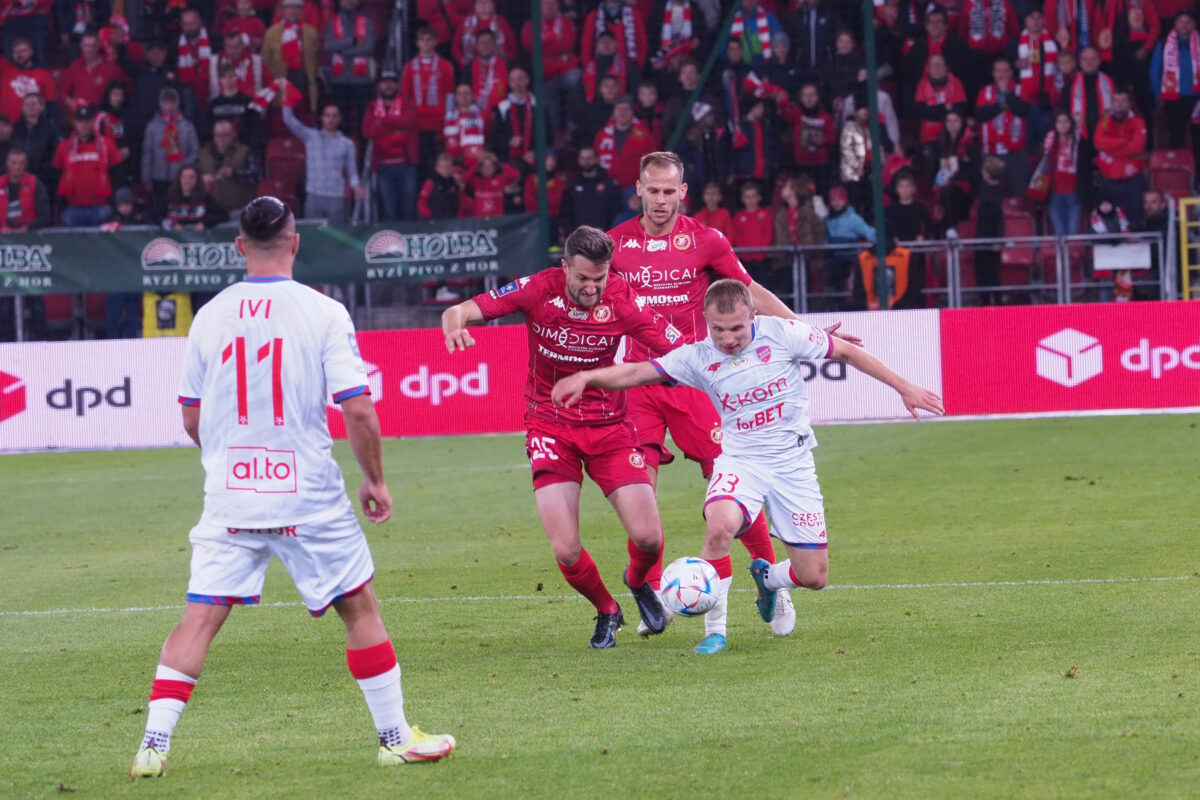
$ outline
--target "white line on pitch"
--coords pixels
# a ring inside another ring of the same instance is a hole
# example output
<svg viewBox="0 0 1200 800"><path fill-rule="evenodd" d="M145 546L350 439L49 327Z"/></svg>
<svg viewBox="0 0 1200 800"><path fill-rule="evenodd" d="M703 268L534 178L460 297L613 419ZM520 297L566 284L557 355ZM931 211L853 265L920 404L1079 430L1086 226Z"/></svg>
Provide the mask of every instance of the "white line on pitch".
<svg viewBox="0 0 1200 800"><path fill-rule="evenodd" d="M859 591L882 590L912 590L916 589L1014 587L1143 583L1154 582L1174 582L1190 580L1198 576L1185 575L1177 576L1062 579L1015 581L952 582L908 584L830 585L824 591L848 590ZM380 597L382 603L423 603L482 602L583 599L578 595L531 594L526 595L468 596L417 598L407 597ZM181 604L137 607L33 610L0 610L0 617L64 615L169 611L182 609ZM301 607L301 603L289 601L260 603L259 607ZM752 591L749 589L731 589L735 593Z"/></svg>

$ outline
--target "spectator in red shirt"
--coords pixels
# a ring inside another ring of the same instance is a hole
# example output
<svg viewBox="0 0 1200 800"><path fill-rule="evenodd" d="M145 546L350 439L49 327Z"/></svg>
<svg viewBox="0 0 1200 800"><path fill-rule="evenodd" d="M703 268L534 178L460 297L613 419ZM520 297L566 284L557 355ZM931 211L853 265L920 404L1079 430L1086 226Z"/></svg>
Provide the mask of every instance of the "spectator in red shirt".
<svg viewBox="0 0 1200 800"><path fill-rule="evenodd" d="M914 103L914 109L921 122L919 134L919 143L927 150L932 152L940 135L947 113L954 112L965 115L967 111L967 100L964 88L958 78L949 73L945 59L940 55L935 54L930 57L926 76L918 83Z"/></svg>
<svg viewBox="0 0 1200 800"><path fill-rule="evenodd" d="M486 147L490 116L475 103L474 94L470 84L460 83L454 93L454 103L445 112L442 131L442 140L445 151L467 171L472 171Z"/></svg>
<svg viewBox="0 0 1200 800"><path fill-rule="evenodd" d="M401 76L401 93L408 102L415 104L420 156L424 167L438 150L437 142L445 117L446 96L454 91L455 85L454 71L450 61L438 55L435 49L437 44L435 33L430 27L423 27L416 32L418 54L404 66Z"/></svg>
<svg viewBox="0 0 1200 800"><path fill-rule="evenodd" d="M121 160L116 146L110 138L95 135L93 124L94 114L89 107L81 106L75 110L74 134L59 145L52 165L61 172L57 194L64 199L67 206L63 213L63 224L68 227L95 227L107 222L112 215L108 200L113 194L109 172L109 167Z"/></svg>
<svg viewBox="0 0 1200 800"><path fill-rule="evenodd" d="M593 61L598 38L605 32L611 33L618 44L618 51L631 75L631 83L637 81L641 67L646 63L647 41L645 21L639 16L632 0L602 0L596 9L589 13L584 22L580 44L581 58L584 64Z"/></svg>
<svg viewBox="0 0 1200 800"><path fill-rule="evenodd" d="M761 207L762 194L758 184L753 181L747 181L741 185L740 195L743 208L734 215L732 236L729 241L734 248L759 247L772 247L774 236L774 218L769 209ZM739 258L756 282L774 291L775 282L769 259L769 254L765 252L738 253Z"/></svg>
<svg viewBox="0 0 1200 800"><path fill-rule="evenodd" d="M96 107L103 101L106 88L112 80L120 80L128 85L129 79L115 62L105 60L102 55L98 36L94 33L87 33L80 40L79 45L81 55L66 70L62 83L62 96L69 110L74 113L80 106Z"/></svg>
<svg viewBox="0 0 1200 800"><path fill-rule="evenodd" d="M670 135L672 131L665 131L663 127L663 104L659 100L658 88L652 80L644 80L637 86L635 113L635 117L651 134L656 150L662 148L665 143L665 137Z"/></svg>
<svg viewBox="0 0 1200 800"><path fill-rule="evenodd" d="M522 191L517 184L520 177L518 171L506 164L501 164L497 156L490 152L485 151L480 157L475 170L466 178L466 182L472 217L483 218L502 216L505 212L505 197Z"/></svg>
<svg viewBox="0 0 1200 800"><path fill-rule="evenodd" d="M833 117L822 107L818 85L812 81L801 86L798 105L788 105L782 110L785 120L791 125L791 134L793 162L804 169L815 181L819 191L825 191L832 177L833 153L838 140Z"/></svg>
<svg viewBox="0 0 1200 800"><path fill-rule="evenodd" d="M1147 133L1145 121L1132 111L1130 92L1119 90L1113 93L1111 109L1103 115L1094 133L1097 167L1101 175L1101 180L1098 188L1102 196L1108 196L1137 226L1142 218L1142 195L1145 189L1144 169L1146 165Z"/></svg>
<svg viewBox="0 0 1200 800"><path fill-rule="evenodd" d="M395 70L385 69L380 74L377 87L378 96L367 108L362 121L362 137L373 142L373 155L384 219L399 221L416 219L415 199L419 171L418 140L415 129L417 113L413 102L399 93Z"/></svg>
<svg viewBox="0 0 1200 800"><path fill-rule="evenodd" d="M1044 151L1043 170L1050 178L1048 194L1047 213L1052 233L1058 237L1078 233L1081 214L1078 177L1079 157L1079 135L1074 118L1068 111L1059 111L1055 117L1052 130L1046 135L1043 146Z"/></svg>
<svg viewBox="0 0 1200 800"><path fill-rule="evenodd" d="M566 182L565 177L558 172L556 155L553 149L547 148L545 159L546 185L548 209L548 214L552 224L556 224L561 214L564 191ZM524 211L529 214L539 210L537 175L534 170L526 177L524 187ZM556 242L559 237L554 236Z"/></svg>
<svg viewBox="0 0 1200 800"><path fill-rule="evenodd" d="M506 92L508 68L506 61L498 52L496 38L491 31L486 29L479 32L474 41L474 56L463 70L462 80L470 81L476 99L482 108L491 110L504 99Z"/></svg>
<svg viewBox="0 0 1200 800"><path fill-rule="evenodd" d="M464 19L471 14L474 6L473 0L417 0L417 17L430 28L435 37L435 45L449 45L455 32Z"/></svg>
<svg viewBox="0 0 1200 800"><path fill-rule="evenodd" d="M257 15L252 0L237 0L236 7L237 15L227 18L222 27L221 34L237 33L241 34L247 48L256 54L261 50L266 29L262 18Z"/></svg>
<svg viewBox="0 0 1200 800"><path fill-rule="evenodd" d="M729 212L721 206L723 197L720 183L716 181L710 181L704 185L703 198L704 207L692 217L699 222L717 230L728 239L732 238L733 226L733 219Z"/></svg>
<svg viewBox="0 0 1200 800"><path fill-rule="evenodd" d="M30 40L22 37L14 40L11 50L11 65L6 68L0 66L0 113L12 120L16 119L21 115L23 98L31 92L40 94L47 103L52 103L56 97L54 81L47 70L34 67L34 48Z"/></svg>
<svg viewBox="0 0 1200 800"><path fill-rule="evenodd" d="M613 178L622 189L633 186L638 178L642 156L655 150L653 139L648 130L634 119L633 100L626 95L617 100L613 108L613 115L609 123L596 134L593 145L599 157L601 167Z"/></svg>
<svg viewBox="0 0 1200 800"><path fill-rule="evenodd" d="M541 37L544 63L543 82L544 101L550 127L553 132L565 130L567 120L578 119L577 113L583 103L582 80L577 49L577 31L574 23L560 12L558 0L540 0L542 15ZM528 53L532 53L533 43L532 21L527 21L522 28L521 39L523 49ZM566 100L566 121L562 100L565 94Z"/></svg>
<svg viewBox="0 0 1200 800"><path fill-rule="evenodd" d="M466 17L456 29L452 43L452 56L461 68L466 68L476 53L475 45L479 34L484 31L490 31L494 36L496 45L506 61L514 63L518 55L516 38L510 25L503 17L496 13L494 0L475 0L474 13Z"/></svg>
<svg viewBox="0 0 1200 800"><path fill-rule="evenodd" d="M51 209L48 193L43 183L27 169L28 160L26 152L19 148L11 148L6 157L6 174L0 177L0 223L0 233L23 233L51 225Z"/></svg>

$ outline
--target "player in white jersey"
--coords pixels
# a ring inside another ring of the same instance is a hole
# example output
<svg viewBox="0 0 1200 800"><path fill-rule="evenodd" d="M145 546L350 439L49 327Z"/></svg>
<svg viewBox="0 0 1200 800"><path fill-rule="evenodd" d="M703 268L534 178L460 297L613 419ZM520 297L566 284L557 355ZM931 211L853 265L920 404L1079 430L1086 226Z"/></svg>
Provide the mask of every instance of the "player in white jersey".
<svg viewBox="0 0 1200 800"><path fill-rule="evenodd" d="M751 561L751 573L759 588L758 611L768 624L773 616L777 589L799 588L820 589L826 585L828 567L827 538L822 497L811 452L816 443L810 424L809 402L799 362L819 358L839 359L895 389L914 418L919 408L935 414L945 413L938 396L907 381L866 351L798 320L755 316L749 290L739 281L725 279L714 282L706 292L704 311L710 336L649 361L628 363L569 376L558 382L552 392L555 402L569 407L587 386L616 389L655 383L683 384L706 391L722 417L722 453L715 462L704 505L706 536L701 556L715 565L729 558L731 540L765 508L773 534L785 544L790 558L774 565L760 558ZM713 653L725 649L729 578L721 580L719 602L705 617L706 636L696 652Z"/></svg>
<svg viewBox="0 0 1200 800"><path fill-rule="evenodd" d="M259 197L243 209L237 247L247 260L247 281L224 290L197 314L190 333L179 395L185 430L200 447L206 475L204 512L189 537L192 548L191 573L183 619L164 643L151 692L144 739L129 774L132 778L164 775L171 734L198 680L211 642L236 604L257 604L271 555L283 561L311 615L319 618L331 605L345 622L347 663L362 689L380 739L379 764L385 765L438 760L454 750L454 737L423 733L405 720L400 670L371 585L373 566L365 537L347 497L341 471L332 458L326 399L340 404L352 450L365 476L357 494L367 519L380 524L391 516L392 502L384 480L379 429L350 319L343 305L291 280L299 240L291 210L274 197Z"/></svg>

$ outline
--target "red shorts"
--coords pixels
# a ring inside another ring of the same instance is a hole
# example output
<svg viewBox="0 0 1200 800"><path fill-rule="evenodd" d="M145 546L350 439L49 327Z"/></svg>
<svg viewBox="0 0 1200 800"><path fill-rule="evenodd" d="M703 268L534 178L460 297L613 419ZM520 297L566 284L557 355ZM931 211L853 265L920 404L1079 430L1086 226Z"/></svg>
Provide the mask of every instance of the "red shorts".
<svg viewBox="0 0 1200 800"><path fill-rule="evenodd" d="M683 386L668 387L662 384L651 384L627 390L628 418L636 427L639 437L638 443L644 453L647 466L657 469L662 464L670 464L676 456L664 444L667 430L688 459L699 462L704 476L711 474L713 462L721 453L721 424L720 417L707 394L694 388Z"/></svg>
<svg viewBox="0 0 1200 800"><path fill-rule="evenodd" d="M595 426L572 425L540 420L528 421L526 445L535 490L552 484L564 482L582 483L584 468L606 497L621 486L649 482L642 453L637 445L637 432L628 420Z"/></svg>

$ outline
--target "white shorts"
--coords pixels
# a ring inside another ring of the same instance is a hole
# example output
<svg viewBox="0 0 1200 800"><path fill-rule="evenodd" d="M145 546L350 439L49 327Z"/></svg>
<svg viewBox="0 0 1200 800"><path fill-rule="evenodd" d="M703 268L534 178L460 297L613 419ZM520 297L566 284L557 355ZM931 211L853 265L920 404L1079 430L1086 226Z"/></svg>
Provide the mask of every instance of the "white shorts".
<svg viewBox="0 0 1200 800"><path fill-rule="evenodd" d="M717 458L706 494L705 505L718 500L733 500L741 507L747 527L764 507L771 526L771 534L788 545L804 549L826 549L827 541L822 495L816 475L813 454L809 451L797 458L765 464L741 457L723 454Z"/></svg>
<svg viewBox="0 0 1200 800"><path fill-rule="evenodd" d="M278 557L291 576L309 613L318 618L336 601L363 588L373 578L373 564L365 536L353 511L321 523L258 529L226 528L202 520L190 531L189 540L193 549L187 601L217 605L256 604L260 599L266 571L272 555Z"/></svg>

